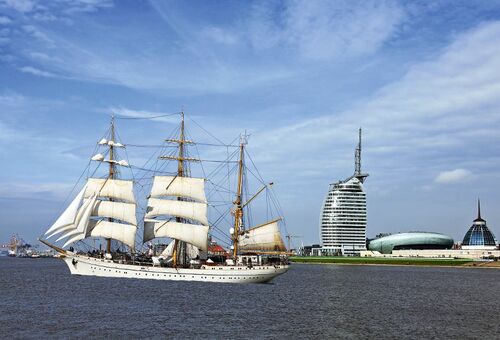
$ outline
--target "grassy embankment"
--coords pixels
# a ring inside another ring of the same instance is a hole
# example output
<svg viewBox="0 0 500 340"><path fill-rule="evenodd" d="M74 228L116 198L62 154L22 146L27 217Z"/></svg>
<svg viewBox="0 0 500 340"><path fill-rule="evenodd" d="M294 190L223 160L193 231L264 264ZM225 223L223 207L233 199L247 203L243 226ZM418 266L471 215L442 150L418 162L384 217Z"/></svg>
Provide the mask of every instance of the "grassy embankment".
<svg viewBox="0 0 500 340"><path fill-rule="evenodd" d="M437 266L461 266L472 262L472 260L466 259L457 259L411 258L380 258L358 257L313 257L315 256L307 257L301 257L295 256L290 258L291 261L297 263L306 263L329 264L354 264L359 265L368 264L401 265L414 265Z"/></svg>

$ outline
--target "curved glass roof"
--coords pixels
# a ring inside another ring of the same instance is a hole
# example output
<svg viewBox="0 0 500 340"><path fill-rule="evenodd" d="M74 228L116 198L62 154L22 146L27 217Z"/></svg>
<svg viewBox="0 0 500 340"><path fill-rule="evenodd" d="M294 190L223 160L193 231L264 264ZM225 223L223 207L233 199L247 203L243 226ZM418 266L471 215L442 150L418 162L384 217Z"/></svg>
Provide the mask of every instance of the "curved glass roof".
<svg viewBox="0 0 500 340"><path fill-rule="evenodd" d="M475 222L469 229L465 235L463 240L462 245L471 246L495 246L496 244L494 236L488 228L485 223L480 225Z"/></svg>
<svg viewBox="0 0 500 340"><path fill-rule="evenodd" d="M465 235L461 246L496 246L496 242L493 234L488 228L485 220L481 218L480 202L478 199L478 214L477 218L473 221L473 225L469 229Z"/></svg>

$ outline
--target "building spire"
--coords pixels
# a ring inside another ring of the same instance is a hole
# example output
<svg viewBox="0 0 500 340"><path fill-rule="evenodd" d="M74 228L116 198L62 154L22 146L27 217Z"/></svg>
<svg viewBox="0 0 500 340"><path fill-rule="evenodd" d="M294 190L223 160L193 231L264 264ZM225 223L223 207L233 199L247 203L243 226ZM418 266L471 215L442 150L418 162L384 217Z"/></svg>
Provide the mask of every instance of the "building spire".
<svg viewBox="0 0 500 340"><path fill-rule="evenodd" d="M364 178L368 177L368 174L363 174L361 171L361 161L362 141L362 129L360 126L358 134L358 146L356 147L355 154L355 171L354 176L358 178L361 182L364 182Z"/></svg>
<svg viewBox="0 0 500 340"><path fill-rule="evenodd" d="M358 145L355 152L355 175L358 176L361 174L361 160L362 140L362 130L363 129L359 128L359 136Z"/></svg>
<svg viewBox="0 0 500 340"><path fill-rule="evenodd" d="M476 218L475 222L478 221L484 221L481 216L481 212L480 199L478 198L477 214L477 218Z"/></svg>

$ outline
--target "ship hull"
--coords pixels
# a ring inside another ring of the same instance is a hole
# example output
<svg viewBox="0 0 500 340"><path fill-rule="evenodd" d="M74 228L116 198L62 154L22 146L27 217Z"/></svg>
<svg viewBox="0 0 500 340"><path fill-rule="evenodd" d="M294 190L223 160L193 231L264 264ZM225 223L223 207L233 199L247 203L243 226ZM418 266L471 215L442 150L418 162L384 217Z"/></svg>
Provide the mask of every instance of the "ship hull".
<svg viewBox="0 0 500 340"><path fill-rule="evenodd" d="M66 254L63 258L71 273L75 275L127 278L178 281L191 281L206 282L229 283L263 283L268 282L287 271L289 267L288 265L275 265L255 266L251 268L244 266L204 266L200 269L175 268L148 266L144 266L136 264L126 264L116 263L109 260L77 255Z"/></svg>

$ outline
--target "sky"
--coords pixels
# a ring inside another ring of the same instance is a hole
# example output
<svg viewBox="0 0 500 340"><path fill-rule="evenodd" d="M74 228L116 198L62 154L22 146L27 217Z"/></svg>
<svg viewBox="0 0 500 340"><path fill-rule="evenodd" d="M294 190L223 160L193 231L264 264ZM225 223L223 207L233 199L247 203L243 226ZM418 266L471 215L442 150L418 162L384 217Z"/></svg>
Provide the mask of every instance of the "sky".
<svg viewBox="0 0 500 340"><path fill-rule="evenodd" d="M32 242L56 220L98 141L109 126L110 113L139 117L159 115L184 110L186 114L227 144L245 130L250 134L248 148L263 177L273 182L287 221L287 233L301 236L304 244L319 243L319 215L329 184L352 175L358 127L363 127L362 170L371 174L365 182L368 210L367 236L408 231L432 231L445 233L460 242L476 214L476 200L481 197L482 213L492 231L500 238L500 57L500 1L222 1L0 0L0 243L6 242L14 232ZM171 118L150 121L117 121L117 128L123 140L131 144L159 144L177 125ZM143 150L132 155L131 163L142 164L151 150Z"/></svg>

